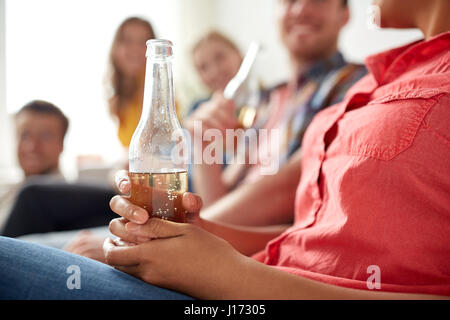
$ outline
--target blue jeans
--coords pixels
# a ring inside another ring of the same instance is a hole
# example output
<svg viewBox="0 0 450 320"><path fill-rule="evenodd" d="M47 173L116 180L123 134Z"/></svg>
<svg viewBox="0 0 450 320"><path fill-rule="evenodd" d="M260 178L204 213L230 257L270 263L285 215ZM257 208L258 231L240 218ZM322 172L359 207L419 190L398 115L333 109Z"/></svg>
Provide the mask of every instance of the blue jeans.
<svg viewBox="0 0 450 320"><path fill-rule="evenodd" d="M180 293L151 285L100 262L60 250L5 237L0 237L0 299L117 299L143 299L166 300L184 300L193 298Z"/></svg>

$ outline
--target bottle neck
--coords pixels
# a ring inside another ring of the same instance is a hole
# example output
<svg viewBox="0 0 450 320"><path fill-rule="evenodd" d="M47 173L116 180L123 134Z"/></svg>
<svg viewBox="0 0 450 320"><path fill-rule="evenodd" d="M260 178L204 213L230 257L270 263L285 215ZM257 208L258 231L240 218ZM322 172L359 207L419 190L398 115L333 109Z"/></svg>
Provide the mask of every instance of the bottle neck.
<svg viewBox="0 0 450 320"><path fill-rule="evenodd" d="M176 126L175 120L177 119L176 114L174 98L174 91L171 59L153 59L149 56L147 58L144 95L143 110L141 121L149 121L156 122L163 121L170 124L172 126Z"/></svg>
<svg viewBox="0 0 450 320"><path fill-rule="evenodd" d="M150 40L147 44L148 49L147 56L145 80L144 97L142 115L139 123L134 133L130 144L129 153L129 164L130 172L140 173L151 172L172 172L181 169L186 170L186 164L177 160L179 154L183 155L184 148L179 152L179 141L183 147L185 143L184 136L179 134L181 129L177 119L175 108L173 79L171 57L172 57L171 42L164 40Z"/></svg>

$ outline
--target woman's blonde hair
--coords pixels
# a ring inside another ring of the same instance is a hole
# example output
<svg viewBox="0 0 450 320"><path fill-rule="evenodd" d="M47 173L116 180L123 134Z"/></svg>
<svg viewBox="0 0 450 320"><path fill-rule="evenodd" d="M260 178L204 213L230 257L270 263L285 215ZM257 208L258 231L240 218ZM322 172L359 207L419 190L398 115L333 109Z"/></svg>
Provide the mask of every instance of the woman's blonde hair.
<svg viewBox="0 0 450 320"><path fill-rule="evenodd" d="M214 30L209 32L198 40L193 47L191 52L193 56L197 50L204 45L212 41L218 41L223 43L235 51L240 55L242 55L241 54L239 49L233 41L222 33Z"/></svg>

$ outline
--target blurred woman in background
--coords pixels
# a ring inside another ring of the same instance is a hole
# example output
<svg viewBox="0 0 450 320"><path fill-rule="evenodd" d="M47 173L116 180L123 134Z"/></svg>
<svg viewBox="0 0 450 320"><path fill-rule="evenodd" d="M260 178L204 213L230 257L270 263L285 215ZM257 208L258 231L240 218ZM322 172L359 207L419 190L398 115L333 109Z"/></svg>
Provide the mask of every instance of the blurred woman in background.
<svg viewBox="0 0 450 320"><path fill-rule="evenodd" d="M204 86L209 90L210 94L214 94L221 95L229 81L233 78L238 71L242 62L242 56L237 46L231 40L221 33L215 31L211 31L197 41L192 50L192 56L194 65L199 75ZM200 100L193 105L189 112L192 112L197 109L199 105L211 99L211 97Z"/></svg>
<svg viewBox="0 0 450 320"><path fill-rule="evenodd" d="M109 95L108 101L111 114L118 120L118 136L120 141L124 147L128 147L135 129L139 121L141 115L143 99L146 56L146 41L155 38L155 34L152 25L146 20L136 17L130 17L123 21L116 32L110 51L110 69L107 76Z"/></svg>
<svg viewBox="0 0 450 320"><path fill-rule="evenodd" d="M203 84L208 90L210 94L207 98L201 99L194 103L187 113L187 116L184 120L183 125L193 136L193 121L203 119L194 111L199 111L202 115L208 118L217 126L222 122L227 123L229 128L234 128L238 125L233 116L235 110L235 106L231 100L226 100L223 95L223 91L231 79L235 76L239 69L243 59L239 50L235 43L223 34L217 31L210 31L198 40L192 49L192 57L195 68ZM214 108L218 105L223 106L220 112L213 117L207 112L206 113L202 110ZM192 168L189 169L189 190L194 191ZM226 119L222 121L217 121L220 119Z"/></svg>
<svg viewBox="0 0 450 320"><path fill-rule="evenodd" d="M108 201L117 192L105 181L105 186L87 185L81 183L73 184L42 185L34 184L26 187L19 193L11 210L10 221L2 234L15 237L27 235L27 240L46 244L49 239L51 245L62 246L75 236L75 233L61 233L57 235L60 231L78 230L82 228L94 228L102 225L107 234L107 224L114 215L108 207ZM118 136L122 145L127 148L136 127L140 119L143 101L146 55L146 44L147 40L156 38L152 26L148 21L137 17L129 17L122 22L116 31L109 55L110 68L107 75L108 102L111 114L118 120ZM82 232L68 246L66 250L77 253L84 253L87 249L85 243L103 242L102 238L88 232ZM29 205L35 202L37 198L43 205L40 210L36 208L30 209ZM57 232L47 238L40 236L33 237L28 235L44 233ZM92 210L79 206L87 203L96 204L97 209ZM117 164L121 168L127 167L127 156L122 163ZM55 211L46 210L50 205L54 207ZM58 205L54 202L55 197L61 200ZM103 231L99 229L98 234L102 235Z"/></svg>

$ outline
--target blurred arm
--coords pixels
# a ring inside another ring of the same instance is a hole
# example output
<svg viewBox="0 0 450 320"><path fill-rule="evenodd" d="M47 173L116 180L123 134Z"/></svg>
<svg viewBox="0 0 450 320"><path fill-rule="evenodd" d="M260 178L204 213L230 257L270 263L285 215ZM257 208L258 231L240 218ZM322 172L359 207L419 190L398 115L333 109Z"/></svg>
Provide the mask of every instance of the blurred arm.
<svg viewBox="0 0 450 320"><path fill-rule="evenodd" d="M201 216L203 219L236 225L247 226L263 226L285 224L291 223L293 219L295 196L295 192L299 182L301 174L301 148L290 158L289 162L282 166L277 174L264 176L256 182L245 184L237 188L201 212Z"/></svg>

